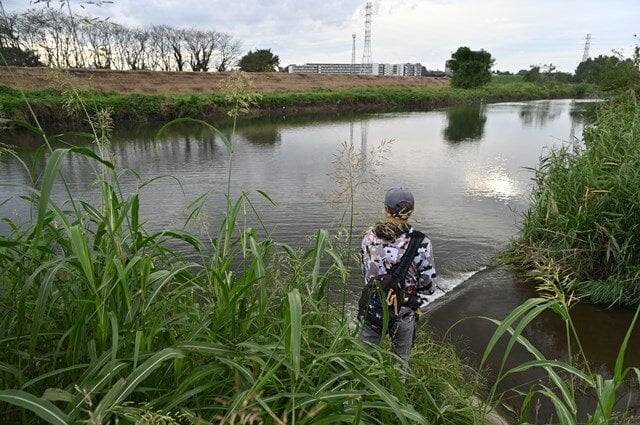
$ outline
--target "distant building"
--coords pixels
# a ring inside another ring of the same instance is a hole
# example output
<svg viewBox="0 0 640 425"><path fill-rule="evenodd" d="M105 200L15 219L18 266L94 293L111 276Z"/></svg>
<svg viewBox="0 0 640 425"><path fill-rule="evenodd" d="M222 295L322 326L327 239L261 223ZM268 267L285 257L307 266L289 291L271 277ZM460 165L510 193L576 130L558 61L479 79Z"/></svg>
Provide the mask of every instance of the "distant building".
<svg viewBox="0 0 640 425"><path fill-rule="evenodd" d="M423 67L420 63L388 64L344 64L339 63L335 64L310 63L299 65L290 65L287 67L289 73L347 74L381 75L382 76L421 76Z"/></svg>

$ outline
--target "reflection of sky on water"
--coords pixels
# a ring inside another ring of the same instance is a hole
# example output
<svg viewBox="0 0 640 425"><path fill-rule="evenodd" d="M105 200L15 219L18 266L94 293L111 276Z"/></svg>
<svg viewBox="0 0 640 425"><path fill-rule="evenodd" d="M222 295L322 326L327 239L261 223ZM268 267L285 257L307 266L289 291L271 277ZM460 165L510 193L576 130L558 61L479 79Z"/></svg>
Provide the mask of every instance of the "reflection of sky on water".
<svg viewBox="0 0 640 425"><path fill-rule="evenodd" d="M470 169L465 173L464 180L467 186L467 190L470 195L477 196L481 196L498 199L505 201L524 195L526 190L515 177L508 174L504 168L500 167L494 167L487 169L482 168L478 169Z"/></svg>

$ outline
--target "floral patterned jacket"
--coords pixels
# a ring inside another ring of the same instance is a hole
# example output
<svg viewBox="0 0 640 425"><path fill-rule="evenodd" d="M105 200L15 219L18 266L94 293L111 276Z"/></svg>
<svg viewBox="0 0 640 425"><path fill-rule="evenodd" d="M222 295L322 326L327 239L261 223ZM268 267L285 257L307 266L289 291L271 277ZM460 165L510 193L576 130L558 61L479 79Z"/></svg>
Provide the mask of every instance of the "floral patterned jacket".
<svg viewBox="0 0 640 425"><path fill-rule="evenodd" d="M364 284L368 285L371 281L381 275L392 273L394 269L400 262L403 254L407 248L410 240L409 233L413 228L407 224L398 224L390 222L376 224L368 230L363 238L361 248L361 267L364 279ZM432 295L435 289L437 276L435 268L431 241L426 236L420 245L406 276L404 284L404 291L407 296L417 296L417 306L422 310L428 302L427 296Z"/></svg>

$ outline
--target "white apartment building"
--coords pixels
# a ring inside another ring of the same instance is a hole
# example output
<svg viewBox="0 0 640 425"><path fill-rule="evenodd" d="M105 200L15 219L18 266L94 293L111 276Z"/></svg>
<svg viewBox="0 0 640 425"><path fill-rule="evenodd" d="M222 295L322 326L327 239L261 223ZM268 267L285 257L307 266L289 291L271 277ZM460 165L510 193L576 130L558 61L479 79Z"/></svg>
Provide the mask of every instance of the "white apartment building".
<svg viewBox="0 0 640 425"><path fill-rule="evenodd" d="M311 63L299 65L288 65L288 73L309 73L348 74L380 75L384 76L422 76L422 66L420 63L388 64L351 64L337 63L333 64Z"/></svg>

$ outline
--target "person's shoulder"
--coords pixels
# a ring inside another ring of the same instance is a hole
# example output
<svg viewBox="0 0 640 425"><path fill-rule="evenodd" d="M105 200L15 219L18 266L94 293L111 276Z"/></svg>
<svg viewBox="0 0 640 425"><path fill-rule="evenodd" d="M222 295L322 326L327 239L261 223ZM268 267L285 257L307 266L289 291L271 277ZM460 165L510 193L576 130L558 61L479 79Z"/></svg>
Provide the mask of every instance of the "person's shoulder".
<svg viewBox="0 0 640 425"><path fill-rule="evenodd" d="M410 225L408 233L411 234L415 234L424 235L426 238L426 233L420 229L414 226Z"/></svg>
<svg viewBox="0 0 640 425"><path fill-rule="evenodd" d="M409 235L420 236L422 237L423 242L429 242L430 240L428 235L423 231L419 229L412 226L411 226L409 231L408 233Z"/></svg>

